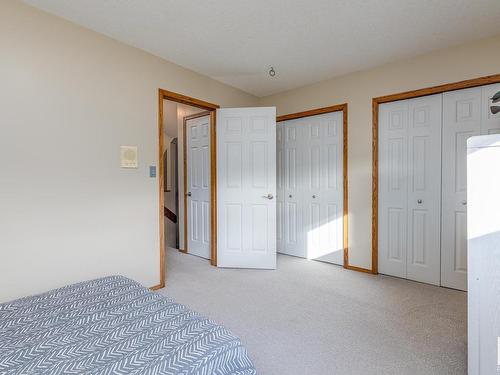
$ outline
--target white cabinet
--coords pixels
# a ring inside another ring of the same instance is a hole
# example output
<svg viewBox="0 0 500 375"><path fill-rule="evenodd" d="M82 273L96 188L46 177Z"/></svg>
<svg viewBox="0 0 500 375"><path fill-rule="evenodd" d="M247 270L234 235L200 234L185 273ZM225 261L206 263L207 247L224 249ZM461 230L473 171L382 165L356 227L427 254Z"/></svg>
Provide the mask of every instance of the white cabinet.
<svg viewBox="0 0 500 375"><path fill-rule="evenodd" d="M467 186L468 212L467 211L468 231L468 369L468 375L478 375L497 374L500 365L498 357L499 350L500 322L500 173L498 173L500 162L500 135L491 135L469 138L467 150L467 165L468 169Z"/></svg>
<svg viewBox="0 0 500 375"><path fill-rule="evenodd" d="M286 254L320 260L342 265L343 261L343 112L334 112L279 123L277 131L278 146L278 158L282 157L282 166L278 172L278 186L283 186L278 196L278 212L278 230L282 232L277 251Z"/></svg>
<svg viewBox="0 0 500 375"><path fill-rule="evenodd" d="M381 273L462 290L467 290L467 243L466 238L467 218L467 186L466 149L467 139L475 135L500 133L500 114L492 115L489 110L492 96L500 89L500 84L486 86L382 104L379 109L379 269Z"/></svg>

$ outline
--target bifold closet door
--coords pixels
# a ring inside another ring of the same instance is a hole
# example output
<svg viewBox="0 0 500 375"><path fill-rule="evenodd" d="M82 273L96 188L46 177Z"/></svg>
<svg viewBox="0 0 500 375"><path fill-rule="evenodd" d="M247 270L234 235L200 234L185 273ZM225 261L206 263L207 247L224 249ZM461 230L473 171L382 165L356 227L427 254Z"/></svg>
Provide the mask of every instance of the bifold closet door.
<svg viewBox="0 0 500 375"><path fill-rule="evenodd" d="M379 270L383 273L437 285L440 285L440 219L441 189L441 135L442 95L434 95L404 101L382 104L379 109Z"/></svg>
<svg viewBox="0 0 500 375"><path fill-rule="evenodd" d="M405 278L406 272L408 217L408 199L407 195L408 185L408 101L404 100L380 105L379 110L379 166L378 229L379 273Z"/></svg>
<svg viewBox="0 0 500 375"><path fill-rule="evenodd" d="M500 84L494 84L480 87L449 92L443 94L443 138L442 209L441 281L442 286L463 290L467 290L467 194L466 183L467 171L466 167L467 159L467 139L473 136L496 134L500 133L500 114L492 115L490 108L492 96L500 90Z"/></svg>
<svg viewBox="0 0 500 375"><path fill-rule="evenodd" d="M283 223L284 231L282 252L289 255L303 257L307 257L304 228L304 206L302 192L303 182L302 171L303 159L301 143L302 142L304 129L302 128L300 120L286 121L283 125L283 154L284 158L283 167L284 186L283 193L284 212Z"/></svg>
<svg viewBox="0 0 500 375"><path fill-rule="evenodd" d="M276 125L276 170L277 174L276 183L277 188L276 203L277 208L276 213L276 223L277 227L276 231L277 243L277 252L282 252L284 244L283 245L284 237L284 227L283 223L284 215L284 170L283 163L284 161L283 148L284 122L278 122Z"/></svg>
<svg viewBox="0 0 500 375"><path fill-rule="evenodd" d="M305 207L303 228L307 247L307 258L324 261L340 265L343 264L343 131L343 112L334 112L326 114L304 118L301 127L302 133L301 142L303 147L302 188L302 200Z"/></svg>
<svg viewBox="0 0 500 375"><path fill-rule="evenodd" d="M283 237L280 247L281 253L343 265L343 113L339 111L321 115L313 116L282 122L277 131L277 136L283 136L283 142L277 146L282 148L283 164L282 170L277 179L283 183L283 217L282 221ZM278 230L282 226L278 223Z"/></svg>
<svg viewBox="0 0 500 375"><path fill-rule="evenodd" d="M481 87L449 92L443 94L443 148L442 152L443 158L442 181L442 225L441 268L441 285L452 288L466 290L467 286L467 186L466 170L467 160L467 139L480 134L481 116Z"/></svg>
<svg viewBox="0 0 500 375"><path fill-rule="evenodd" d="M490 107L492 103L492 98L494 94L500 91L500 84L493 84L491 85L483 86L482 89L481 114L481 135L500 134L500 113L495 114L491 114Z"/></svg>

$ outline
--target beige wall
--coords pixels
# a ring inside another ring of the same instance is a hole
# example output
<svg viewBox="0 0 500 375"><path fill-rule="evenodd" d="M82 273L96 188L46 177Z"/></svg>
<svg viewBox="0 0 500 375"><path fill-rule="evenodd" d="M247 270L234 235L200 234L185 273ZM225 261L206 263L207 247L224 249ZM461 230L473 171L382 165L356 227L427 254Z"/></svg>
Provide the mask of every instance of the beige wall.
<svg viewBox="0 0 500 375"><path fill-rule="evenodd" d="M349 228L349 253L351 265L367 268L371 268L371 214L372 196L371 192L372 164L372 138L371 99L378 96L416 89L488 75L500 73L500 36L481 41L439 51L408 60L398 62L359 72L261 99L260 105L275 105L279 115L347 102L349 106Z"/></svg>
<svg viewBox="0 0 500 375"><path fill-rule="evenodd" d="M159 282L158 181L148 177L148 165L157 165L157 91L159 87L225 106L277 105L279 115L344 102L349 102L349 159L350 257L352 266L370 267L371 217L371 97L492 74L500 73L500 37L461 46L334 79L259 100L252 96L161 59L12 0L2 0L0 4L0 159L2 163L0 180L0 302L77 281L110 274L123 274L150 286ZM119 169L119 145L137 145L139 149L139 168L134 170Z"/></svg>
<svg viewBox="0 0 500 375"><path fill-rule="evenodd" d="M148 165L157 165L157 92L159 87L225 106L253 106L258 103L254 97L156 57L12 0L1 0L0 5L0 151L1 168L0 181L0 302L82 280L112 274L124 274L148 286L159 284L158 180L148 177ZM139 169L119 169L119 145L137 145L139 152Z"/></svg>

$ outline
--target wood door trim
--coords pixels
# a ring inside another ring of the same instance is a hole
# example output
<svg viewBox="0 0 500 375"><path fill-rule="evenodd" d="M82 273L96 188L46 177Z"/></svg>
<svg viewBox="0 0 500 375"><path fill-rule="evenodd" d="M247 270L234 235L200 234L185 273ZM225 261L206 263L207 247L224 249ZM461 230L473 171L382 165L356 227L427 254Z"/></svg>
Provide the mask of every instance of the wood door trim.
<svg viewBox="0 0 500 375"><path fill-rule="evenodd" d="M164 99L196 107L209 111L215 110L221 107L216 104L211 103L184 95L162 89L159 89L161 95Z"/></svg>
<svg viewBox="0 0 500 375"><path fill-rule="evenodd" d="M344 107L347 113L347 103L343 104L335 105L327 107L324 107L306 111L289 114L278 116L277 115L276 122L278 122L290 120L319 115L322 114L340 111L344 111Z"/></svg>
<svg viewBox="0 0 500 375"><path fill-rule="evenodd" d="M276 121L279 122L330 113L342 111L343 115L343 245L344 249L343 258L343 268L364 272L372 272L369 270L349 265L348 238L348 221L349 216L348 205L348 104L346 103L335 105L306 111L283 115L277 117Z"/></svg>
<svg viewBox="0 0 500 375"><path fill-rule="evenodd" d="M374 275L378 273L378 177L378 148L379 144L378 135L379 123L378 125L379 109L379 105L385 103L431 95L452 91L465 89L492 84L500 83L500 74L496 74L477 78L415 90L409 91L378 97L372 98L372 267L371 271Z"/></svg>
<svg viewBox="0 0 500 375"><path fill-rule="evenodd" d="M164 177L163 154L164 150L163 133L163 122L164 118L163 107L163 101L168 100L197 107L211 112L211 118L213 118L213 128L216 128L215 116L214 111L219 108L219 105L214 104L187 96L159 88L158 91L158 174L157 172L159 187L159 212L160 267L159 284L150 288L153 290L164 288L166 284L166 263L165 242L164 219ZM216 232L216 220L214 222L214 217L216 218L216 195L212 195L211 203L212 207L211 211L212 225L211 229L212 233L212 238L214 238L213 233ZM212 157L210 162L211 164L211 171L216 172L215 158ZM216 191L215 179L211 178L211 189ZM216 242L212 241L212 255L216 248Z"/></svg>
<svg viewBox="0 0 500 375"><path fill-rule="evenodd" d="M187 185L188 181L187 170L187 121L194 119L203 117L211 115L211 111L205 111L193 115L185 116L183 119L183 134L182 138L183 146L183 183L184 187L183 191L184 211L184 249L179 249L180 252L188 253L188 218L187 195Z"/></svg>

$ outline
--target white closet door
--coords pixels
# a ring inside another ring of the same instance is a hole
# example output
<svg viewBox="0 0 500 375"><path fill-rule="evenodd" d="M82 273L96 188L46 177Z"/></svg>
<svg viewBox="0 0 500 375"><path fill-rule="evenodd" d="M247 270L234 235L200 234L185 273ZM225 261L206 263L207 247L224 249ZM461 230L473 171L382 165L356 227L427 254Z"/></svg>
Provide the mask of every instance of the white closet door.
<svg viewBox="0 0 500 375"><path fill-rule="evenodd" d="M442 219L441 278L441 285L452 288L463 290L467 290L467 224L466 217L467 213L466 166L466 143L468 138L479 135L486 135L500 133L500 114L493 115L490 110L491 98L496 92L500 91L500 84L486 86L450 92L443 94L443 134Z"/></svg>
<svg viewBox="0 0 500 375"><path fill-rule="evenodd" d="M441 129L442 95L434 95L420 98L389 103L381 105L379 109L379 269L382 273L428 283L439 285L440 281L440 212L441 190Z"/></svg>
<svg viewBox="0 0 500 375"><path fill-rule="evenodd" d="M257 268L276 269L276 111L274 107L262 107L260 108L227 108L217 110L217 215L218 219L217 254L218 267Z"/></svg>
<svg viewBox="0 0 500 375"><path fill-rule="evenodd" d="M283 150L284 142L284 130L285 122L278 122L276 125L276 154L277 176L277 194L276 198L277 204L277 252L283 252L284 246L284 227L283 223L284 217L284 169L283 165L284 159L284 154Z"/></svg>
<svg viewBox="0 0 500 375"><path fill-rule="evenodd" d="M440 236L441 212L440 208L441 200L441 140L442 118L442 94L408 100L408 172L409 176L408 195L408 241L407 264L407 278L440 286Z"/></svg>
<svg viewBox="0 0 500 375"><path fill-rule="evenodd" d="M210 250L210 153L209 149L210 139L210 115L185 121L187 137L186 141L187 149L187 181L188 193L187 202L188 224L188 253L208 259L211 257Z"/></svg>
<svg viewBox="0 0 500 375"><path fill-rule="evenodd" d="M303 147L303 157L304 163L302 175L303 179L302 200L305 207L303 228L307 246L307 258L330 262L339 265L343 265L343 175L342 171L343 149L343 130L342 111L327 114L309 117L300 120L303 131L301 139Z"/></svg>
<svg viewBox="0 0 500 375"><path fill-rule="evenodd" d="M283 148L284 152L284 188L283 192L284 196L284 226L283 253L290 255L302 257L306 257L306 249L303 226L304 226L304 208L302 197L302 167L303 161L302 152L303 130L302 123L298 120L291 120L284 123L284 144Z"/></svg>
<svg viewBox="0 0 500 375"><path fill-rule="evenodd" d="M407 273L406 269L407 247L408 187L408 100L382 104L379 108L379 197L378 207L379 223L378 229L379 273L405 278Z"/></svg>
<svg viewBox="0 0 500 375"><path fill-rule="evenodd" d="M482 111L481 124L481 135L500 134L500 113L494 114L491 113L490 109L491 103L492 105L491 99L496 92L500 91L500 84L492 84L494 85L482 86L482 98L481 107Z"/></svg>
<svg viewBox="0 0 500 375"><path fill-rule="evenodd" d="M442 234L441 257L441 285L452 288L463 290L467 290L467 212L466 208L467 190L466 168L467 160L467 139L480 134L481 116L481 87L449 92L443 94L443 125L442 156L443 160L442 177L442 221L441 226Z"/></svg>

